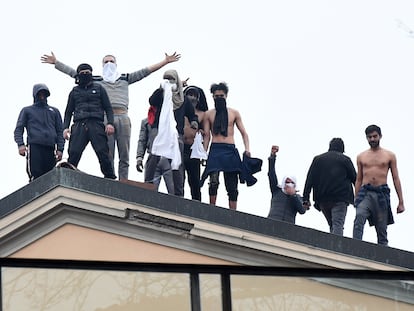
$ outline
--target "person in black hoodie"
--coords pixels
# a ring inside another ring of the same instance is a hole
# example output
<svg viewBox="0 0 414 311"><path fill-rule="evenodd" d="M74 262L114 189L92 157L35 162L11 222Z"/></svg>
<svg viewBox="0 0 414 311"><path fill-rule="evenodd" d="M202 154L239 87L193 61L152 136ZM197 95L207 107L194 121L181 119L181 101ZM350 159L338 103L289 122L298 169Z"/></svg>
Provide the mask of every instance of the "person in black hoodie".
<svg viewBox="0 0 414 311"><path fill-rule="evenodd" d="M344 154L344 141L340 138L333 138L330 142L328 151L315 157L308 171L303 194L303 204L308 207L310 206L309 195L313 188L313 199L315 202L315 208L323 213L328 222L331 233L343 236L344 224L348 205L354 203L354 195L353 186L356 180L356 170L350 158Z"/></svg>
<svg viewBox="0 0 414 311"><path fill-rule="evenodd" d="M68 151L69 156L68 162L76 167L80 160L83 152L90 141L99 161L101 170L105 178L116 179L111 159L107 142L107 135L112 135L114 132L114 117L112 107L110 103L108 95L103 86L97 83L92 81L92 67L88 64L80 64L77 69L77 75L76 82L78 85L73 88L69 95L64 117L64 130L63 135L65 139L70 139ZM104 126L104 112L108 120ZM74 124L69 128L72 117Z"/></svg>
<svg viewBox="0 0 414 311"><path fill-rule="evenodd" d="M57 161L61 160L64 147L64 141L62 133L62 120L61 115L58 109L47 104L47 99L50 95L50 91L46 85L41 83L33 85L33 95L34 101L33 105L24 107L19 114L14 134L14 139L18 146L18 151L21 156L27 156L26 169L30 182L51 170L55 167ZM24 141L23 135L25 128L27 132L26 142L27 140L27 147Z"/></svg>

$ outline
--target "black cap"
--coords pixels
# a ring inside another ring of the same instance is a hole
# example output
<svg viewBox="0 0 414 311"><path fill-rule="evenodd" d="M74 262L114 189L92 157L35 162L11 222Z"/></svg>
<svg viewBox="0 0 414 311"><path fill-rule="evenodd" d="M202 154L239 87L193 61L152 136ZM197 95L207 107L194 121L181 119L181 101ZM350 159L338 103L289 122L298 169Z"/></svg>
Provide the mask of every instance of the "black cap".
<svg viewBox="0 0 414 311"><path fill-rule="evenodd" d="M83 70L88 70L93 71L91 66L90 65L86 63L84 63L80 64L77 68L77 73L78 73Z"/></svg>

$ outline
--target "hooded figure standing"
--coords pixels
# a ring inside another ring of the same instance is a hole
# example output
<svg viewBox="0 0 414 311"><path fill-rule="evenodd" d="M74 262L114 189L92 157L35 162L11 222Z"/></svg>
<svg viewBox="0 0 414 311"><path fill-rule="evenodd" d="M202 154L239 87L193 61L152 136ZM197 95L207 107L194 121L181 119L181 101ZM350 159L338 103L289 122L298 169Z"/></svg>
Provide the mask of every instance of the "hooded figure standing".
<svg viewBox="0 0 414 311"><path fill-rule="evenodd" d="M47 104L47 97L51 96L48 87L44 84L35 84L33 87L33 93L34 103L30 106L24 107L19 114L14 134L14 139L18 146L18 151L21 156L26 156L27 162L26 169L30 182L51 170L55 167L57 161L61 160L64 147L64 140L62 134L62 120L61 115L58 109ZM26 144L23 137L24 130L25 128L27 133Z"/></svg>
<svg viewBox="0 0 414 311"><path fill-rule="evenodd" d="M271 193L272 193L271 206L268 217L269 218L281 221L289 222L294 224L297 213L304 214L307 208L303 207L301 197L297 194L296 187L296 178L293 176L285 176L282 181L281 185L279 187L277 176L275 172L276 153L280 150L278 146L272 146L270 158L268 158L269 162L269 169L268 174Z"/></svg>
<svg viewBox="0 0 414 311"><path fill-rule="evenodd" d="M357 174L350 158L343 154L345 149L343 140L340 138L334 138L330 141L328 151L322 154L315 156L308 171L303 194L303 203L305 207L310 207L310 192L313 191L314 207L323 213L327 221L330 228L330 233L343 236L344 226L348 205L354 203L354 197L353 184L355 184Z"/></svg>
<svg viewBox="0 0 414 311"><path fill-rule="evenodd" d="M76 86L70 92L64 118L64 130L63 134L65 139L69 139L68 157L68 162L76 167L80 160L83 152L90 141L99 161L101 170L105 178L116 179L109 152L107 136L114 134L114 119L113 111L107 93L102 85L92 81L92 67L88 64L80 64L77 69ZM106 112L107 124L104 126L104 115ZM71 121L73 115L74 124L69 128Z"/></svg>
<svg viewBox="0 0 414 311"><path fill-rule="evenodd" d="M173 172L174 190L176 196L184 197L184 177L183 154L184 148L183 137L184 133L185 117L189 120L192 128L198 129L198 119L193 106L189 101L184 99L183 88L184 82L181 81L176 70L167 70L163 76L164 79L159 89L155 90L149 99L150 107L148 119L151 126L158 129L157 135L154 139L152 146L151 155L148 159L147 170L149 180L153 180L156 168L161 156L170 159Z"/></svg>

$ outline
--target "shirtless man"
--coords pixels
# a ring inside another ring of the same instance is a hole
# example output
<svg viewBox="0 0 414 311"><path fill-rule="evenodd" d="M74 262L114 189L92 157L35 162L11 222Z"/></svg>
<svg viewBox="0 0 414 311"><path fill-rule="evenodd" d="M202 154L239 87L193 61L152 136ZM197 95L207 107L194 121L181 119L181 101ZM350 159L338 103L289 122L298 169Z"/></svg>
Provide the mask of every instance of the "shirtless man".
<svg viewBox="0 0 414 311"><path fill-rule="evenodd" d="M371 125L366 128L365 132L370 148L357 156L357 165L358 171L355 186L356 200L355 198L356 216L354 221L353 238L362 240L363 231L366 220L368 219L370 225L375 226L377 234L378 244L388 246L387 231L387 225L394 223L390 202L390 190L387 184L388 171L390 170L392 175L394 185L399 201L397 209L397 213L401 213L405 211L401 185L398 173L396 157L394 153L380 147L380 139L382 138L381 129L375 125Z"/></svg>
<svg viewBox="0 0 414 311"><path fill-rule="evenodd" d="M200 174L200 159L195 158L191 158L191 153L192 151L191 146L193 145L196 133L199 131L203 134L202 130L205 113L208 109L206 98L203 90L196 86L188 86L184 91L184 95L188 101L190 101L193 106L197 116L200 130L194 129L191 125L187 117L185 119L183 141L184 139L184 155L183 159L185 172L187 173L188 182L191 192L191 196L193 200L201 201Z"/></svg>
<svg viewBox="0 0 414 311"><path fill-rule="evenodd" d="M215 109L211 109L206 112L204 123L204 147L207 151L211 139L211 144L206 167L201 178L201 187L209 174L210 178L209 191L210 200L210 204L216 205L217 192L219 184L219 172L223 170L224 174L225 185L229 198L229 209L237 210L238 184L238 176L241 171L241 158L235 146L234 133L235 124L241 134L243 141L246 155L250 157L249 142L249 138L242 121L240 113L237 110L227 107L226 102L228 91L228 87L226 83L222 82L221 83L212 85L210 89L214 99L215 105Z"/></svg>

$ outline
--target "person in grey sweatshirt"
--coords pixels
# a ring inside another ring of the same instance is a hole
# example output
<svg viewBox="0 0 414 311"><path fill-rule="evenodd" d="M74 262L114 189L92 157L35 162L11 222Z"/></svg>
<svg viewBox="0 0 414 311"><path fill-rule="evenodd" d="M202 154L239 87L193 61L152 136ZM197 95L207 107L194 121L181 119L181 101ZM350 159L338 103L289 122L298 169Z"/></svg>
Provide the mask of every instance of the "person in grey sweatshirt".
<svg viewBox="0 0 414 311"><path fill-rule="evenodd" d="M102 60L103 70L102 76L94 76L94 81L100 83L105 89L109 97L114 113L114 123L115 133L108 137L108 144L111 156L112 165L114 166L115 144L116 142L119 157L118 174L120 180L124 180L128 179L129 161L129 155L131 132L131 122L128 115L129 95L128 86L146 77L153 72L158 70L168 64L179 60L181 56L175 52L171 55L165 54L165 59L160 62L130 73L122 74L118 73L117 68L117 64L115 56L111 55L105 55ZM50 55L44 54L41 58L41 62L46 63L53 64L56 69L74 78L77 74L75 69L57 60L55 55L52 51Z"/></svg>

